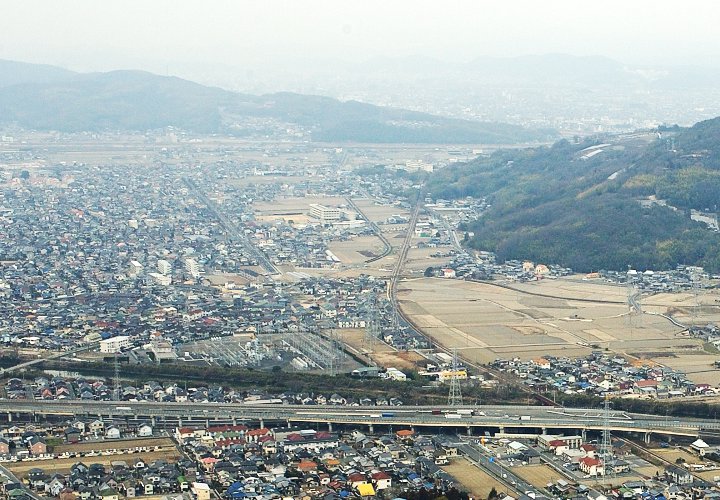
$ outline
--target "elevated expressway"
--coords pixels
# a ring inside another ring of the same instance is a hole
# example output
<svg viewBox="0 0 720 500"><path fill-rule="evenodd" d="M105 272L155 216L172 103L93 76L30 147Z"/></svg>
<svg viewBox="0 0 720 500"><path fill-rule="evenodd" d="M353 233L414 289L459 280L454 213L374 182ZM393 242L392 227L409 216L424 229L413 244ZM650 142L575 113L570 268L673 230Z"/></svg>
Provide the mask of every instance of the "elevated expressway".
<svg viewBox="0 0 720 500"><path fill-rule="evenodd" d="M36 419L40 417L95 417L128 421L147 421L178 425L212 425L248 422L258 422L262 425L323 424L331 428L335 425L361 426L370 428L385 427L424 429L430 431L445 428L454 432L490 432L495 436L547 433L572 433L601 432L606 424L611 432L633 433L645 436L648 441L651 434L694 438L700 436L720 438L720 421L670 417L610 411L607 415L600 409L586 409L527 406L479 406L475 407L423 406L384 407L283 405L242 403L164 403L150 402L58 400L0 400L0 415L10 420L29 415ZM471 409L475 415L469 415Z"/></svg>

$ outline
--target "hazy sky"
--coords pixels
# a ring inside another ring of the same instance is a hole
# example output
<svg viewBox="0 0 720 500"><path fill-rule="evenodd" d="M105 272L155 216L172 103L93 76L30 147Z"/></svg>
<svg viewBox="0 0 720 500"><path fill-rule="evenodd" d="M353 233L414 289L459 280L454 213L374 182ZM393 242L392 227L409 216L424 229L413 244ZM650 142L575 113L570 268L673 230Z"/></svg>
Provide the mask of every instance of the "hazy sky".
<svg viewBox="0 0 720 500"><path fill-rule="evenodd" d="M134 67L163 72L165 67L180 63L241 64L246 61L280 61L288 58L364 60L375 56L427 55L462 62L481 55L502 56L559 52L581 55L605 55L628 63L715 64L720 57L720 36L716 33L720 18L720 1L613 0L609 1L561 0L435 1L413 0L293 0L222 1L204 0L25 0L5 3L0 18L0 58L54 64L81 70L103 70Z"/></svg>

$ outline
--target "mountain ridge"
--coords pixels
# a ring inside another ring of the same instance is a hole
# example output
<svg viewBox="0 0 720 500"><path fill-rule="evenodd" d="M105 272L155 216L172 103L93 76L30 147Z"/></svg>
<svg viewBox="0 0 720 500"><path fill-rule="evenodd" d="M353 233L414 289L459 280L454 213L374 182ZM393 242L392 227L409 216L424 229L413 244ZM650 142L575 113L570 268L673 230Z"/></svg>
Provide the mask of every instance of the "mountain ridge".
<svg viewBox="0 0 720 500"><path fill-rule="evenodd" d="M25 128L74 132L112 129L125 130L145 130L174 126L192 132L242 134L237 124L254 117L297 124L308 129L314 140L327 141L449 143L509 143L543 141L557 137L553 130L532 130L517 125L478 122L441 117L425 113L373 105L356 101L340 101L329 97L308 95L286 92L256 96L203 85L177 77L162 76L143 71L123 70L100 73L75 73L48 66L28 65L21 83L0 86L0 124L21 126ZM0 74L0 81L11 82L12 78Z"/></svg>

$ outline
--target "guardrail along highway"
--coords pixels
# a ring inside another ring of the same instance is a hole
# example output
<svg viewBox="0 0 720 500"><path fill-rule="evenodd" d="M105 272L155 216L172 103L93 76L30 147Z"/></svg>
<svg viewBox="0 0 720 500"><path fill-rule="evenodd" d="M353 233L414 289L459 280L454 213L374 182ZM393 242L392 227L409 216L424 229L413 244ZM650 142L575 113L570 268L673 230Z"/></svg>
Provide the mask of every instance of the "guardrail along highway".
<svg viewBox="0 0 720 500"><path fill-rule="evenodd" d="M606 419L601 409L556 408L531 406L466 406L460 407L438 406L366 407L354 406L303 406L272 404L210 403L158 403L154 402L53 400L49 401L31 400L0 400L0 415L4 414L11 420L18 415L51 416L90 416L171 421L180 425L203 422L212 423L247 421L292 423L345 424L368 426L383 425L403 426L415 428L463 428L468 431L492 429L501 433L520 434L525 430L534 432L603 431ZM720 421L671 417L611 411L606 423L611 431L674 436L696 437L701 434L720 435Z"/></svg>

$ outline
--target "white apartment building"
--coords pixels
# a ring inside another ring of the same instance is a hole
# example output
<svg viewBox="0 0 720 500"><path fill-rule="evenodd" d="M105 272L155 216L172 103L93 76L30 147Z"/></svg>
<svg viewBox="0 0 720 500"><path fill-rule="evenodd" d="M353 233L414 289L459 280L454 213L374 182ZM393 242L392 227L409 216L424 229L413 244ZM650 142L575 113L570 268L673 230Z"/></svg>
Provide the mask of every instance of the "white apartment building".
<svg viewBox="0 0 720 500"><path fill-rule="evenodd" d="M341 212L339 208L333 207L329 207L324 205L318 204L310 204L310 216L319 220L323 224L331 223L335 221L339 221L341 218Z"/></svg>
<svg viewBox="0 0 720 500"><path fill-rule="evenodd" d="M119 352L123 349L131 346L130 337L128 336L116 336L100 341L100 353L115 353Z"/></svg>
<svg viewBox="0 0 720 500"><path fill-rule="evenodd" d="M184 262L185 268L188 274L194 278L198 278L200 275L201 269L199 264L196 260L191 258L187 258Z"/></svg>
<svg viewBox="0 0 720 500"><path fill-rule="evenodd" d="M159 259L157 263L157 268L159 272L165 275L170 274L172 270L172 264L166 260L162 259Z"/></svg>

